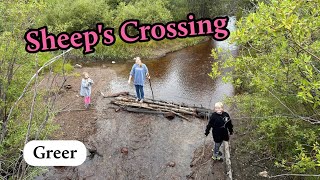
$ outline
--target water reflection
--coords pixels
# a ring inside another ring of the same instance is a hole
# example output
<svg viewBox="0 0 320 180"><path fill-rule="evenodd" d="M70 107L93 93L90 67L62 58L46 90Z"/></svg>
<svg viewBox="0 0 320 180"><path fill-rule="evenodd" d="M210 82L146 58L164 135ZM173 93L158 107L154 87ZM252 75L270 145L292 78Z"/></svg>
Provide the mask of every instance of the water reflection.
<svg viewBox="0 0 320 180"><path fill-rule="evenodd" d="M151 77L152 86L154 93L155 99L160 99L168 101L172 101L189 104L202 105L207 107L217 101L221 101L226 96L232 96L234 92L232 84L224 84L220 78L214 80L209 77L208 74L211 70L211 65L214 60L210 55L212 48L222 48L225 52L230 51L236 56L237 50L236 46L228 41L215 42L211 40L209 41L171 53L163 57L156 59L142 59L149 69ZM117 71L117 78L107 85L107 90L111 92L128 91L134 94L135 92L133 85L128 86L127 81L134 60L121 64L115 64L111 66ZM148 81L145 85L145 97L152 98L150 87ZM235 27L235 18L231 17L228 28L232 31ZM219 58L225 59L227 57L223 55Z"/></svg>
<svg viewBox="0 0 320 180"><path fill-rule="evenodd" d="M208 106L209 101L212 96L214 89L214 81L207 75L211 69L211 64L213 60L210 56L211 49L214 47L211 41L208 41L195 46L186 48L182 50L168 54L167 56L158 59L148 60L143 60L148 67L152 78L151 80L154 92L155 98L169 101L173 101L181 103L192 104ZM108 85L107 89L112 92L127 91L134 93L134 87L127 84L127 80L133 61L119 65L117 64L112 67L117 71L118 78L112 81L112 83ZM149 83L146 83L145 88L145 96L151 98L152 96Z"/></svg>

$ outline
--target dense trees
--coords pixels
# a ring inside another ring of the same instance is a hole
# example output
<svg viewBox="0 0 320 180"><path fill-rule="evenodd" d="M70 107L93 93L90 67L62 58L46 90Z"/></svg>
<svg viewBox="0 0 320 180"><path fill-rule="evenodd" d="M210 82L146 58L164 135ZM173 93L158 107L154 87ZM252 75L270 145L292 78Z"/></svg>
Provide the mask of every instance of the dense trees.
<svg viewBox="0 0 320 180"><path fill-rule="evenodd" d="M297 173L318 173L320 166L320 127L320 50L320 16L319 11L320 5L319 1L279 0L271 0L264 3L258 3L255 12L250 13L245 17L239 20L237 30L232 36L233 41L239 45L240 53L238 57L231 57L227 61L214 64L213 69L233 67L233 71L227 74L226 79L234 83L242 93L233 99L243 113L252 114L252 125L258 127L256 134L257 139L253 146L262 152L267 152L268 156L275 158L276 165ZM211 75L220 75L214 71ZM260 117L258 121L255 117Z"/></svg>
<svg viewBox="0 0 320 180"><path fill-rule="evenodd" d="M45 131L49 133L53 130L53 126L39 126L48 114L46 112L44 108L46 104L41 99L41 93L27 89L24 100L14 105L18 98L24 90L29 78L30 78L42 61L35 60L42 57L44 54L38 56L28 54L24 49L23 37L25 30L29 28L36 20L36 16L43 10L44 4L35 2L27 4L23 2L17 1L12 2L7 1L0 3L0 7L1 17L0 22L1 26L0 39L0 123L1 127L0 138L0 156L1 162L0 173L0 177L7 178L11 176L17 177L18 173L21 168L18 168L22 161L20 148L21 150L25 142L36 137L40 139L45 137L43 132ZM48 53L47 58L52 57ZM48 116L48 122L51 120ZM38 93L37 97L33 96Z"/></svg>

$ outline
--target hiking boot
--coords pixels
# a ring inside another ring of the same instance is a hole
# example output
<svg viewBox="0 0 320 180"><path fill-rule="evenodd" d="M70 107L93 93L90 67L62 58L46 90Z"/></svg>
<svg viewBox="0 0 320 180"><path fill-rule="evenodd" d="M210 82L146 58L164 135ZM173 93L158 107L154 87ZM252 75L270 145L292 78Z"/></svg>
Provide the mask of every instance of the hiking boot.
<svg viewBox="0 0 320 180"><path fill-rule="evenodd" d="M216 161L223 161L222 157L218 156L219 157L212 156L212 159Z"/></svg>
<svg viewBox="0 0 320 180"><path fill-rule="evenodd" d="M136 98L135 101L138 102L139 100L140 99Z"/></svg>
<svg viewBox="0 0 320 180"><path fill-rule="evenodd" d="M143 103L143 99L142 100L141 98L140 103Z"/></svg>

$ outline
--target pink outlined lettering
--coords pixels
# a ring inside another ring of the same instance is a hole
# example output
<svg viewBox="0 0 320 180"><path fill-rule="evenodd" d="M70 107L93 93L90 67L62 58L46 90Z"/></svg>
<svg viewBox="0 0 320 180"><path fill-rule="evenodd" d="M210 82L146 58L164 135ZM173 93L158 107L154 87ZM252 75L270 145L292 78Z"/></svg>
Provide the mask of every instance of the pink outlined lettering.
<svg viewBox="0 0 320 180"><path fill-rule="evenodd" d="M147 24L140 24L140 20L131 19L124 21L119 28L119 37L125 42L130 43L151 41L151 39L158 41L165 39L171 39L192 37L201 36L212 36L212 38L218 41L222 41L228 38L231 32L227 28L229 18L228 16L222 17L217 17L213 19L205 18L195 19L195 15L190 12L187 16L187 20L182 20L177 22L173 21L165 24L161 23ZM116 40L114 33L114 28L104 28L102 23L96 23L96 29L90 29L83 31L76 31L69 34L65 32L59 33L56 37L53 33L48 33L48 29L46 26L36 29L31 29L26 32L24 38L26 42L25 50L30 53L60 50L64 50L72 47L76 49L83 48L83 54L87 54L95 52L95 47L100 41L100 35L102 38L102 45L110 46L114 44ZM134 28L139 33L133 36L127 32L129 28Z"/></svg>
<svg viewBox="0 0 320 180"><path fill-rule="evenodd" d="M120 25L119 30L120 35L119 33L120 38L125 42L130 43L138 42L137 41L139 40L139 36L132 37L127 34L126 29L127 31L127 26L132 25L135 27L138 27L139 21L140 20L127 20L125 21Z"/></svg>
<svg viewBox="0 0 320 180"><path fill-rule="evenodd" d="M31 29L26 32L24 38L26 42L25 50L30 53L44 52L48 51L63 50L67 49L71 47L78 49L83 47L83 54L87 54L95 52L95 46L99 43L101 34L102 38L102 43L107 46L111 45L115 43L114 28L107 28L103 29L103 23L97 23L96 30L91 29L83 31L76 31L69 34L65 32L60 33L56 36L48 32L47 28L46 26L36 29Z"/></svg>

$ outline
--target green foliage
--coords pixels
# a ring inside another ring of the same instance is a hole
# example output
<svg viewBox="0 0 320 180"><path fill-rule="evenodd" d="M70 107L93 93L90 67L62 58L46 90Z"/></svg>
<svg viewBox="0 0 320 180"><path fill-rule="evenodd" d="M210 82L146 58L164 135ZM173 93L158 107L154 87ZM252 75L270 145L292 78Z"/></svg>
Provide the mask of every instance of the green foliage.
<svg viewBox="0 0 320 180"><path fill-rule="evenodd" d="M197 37L193 38L189 38L170 40L154 41L152 40L148 42L138 43L129 44L119 40L114 43L111 47L107 47L99 43L96 47L96 52L90 56L101 59L127 59L138 56L143 57L151 57L160 55L164 55L163 49L169 50L169 52L177 50L185 47L194 45L204 39L201 37ZM77 55L80 56L83 51L76 51Z"/></svg>
<svg viewBox="0 0 320 180"><path fill-rule="evenodd" d="M88 0L63 1L60 0L49 0L46 5L46 9L44 12L44 17L39 20L37 24L35 24L37 28L44 25L48 26L49 30L57 34L65 31L70 33L76 31L86 30L91 28L95 28L96 23L103 22L107 26L111 26L111 23L113 12L106 3L102 0L98 0L93 3L92 1Z"/></svg>
<svg viewBox="0 0 320 180"><path fill-rule="evenodd" d="M21 100L13 110L9 119L8 116L11 108L23 91L29 80L41 65L54 56L50 53L29 54L25 50L25 43L23 40L24 32L29 28L39 19L35 17L40 16L46 5L41 1L31 1L27 3L23 1L0 1L0 9L2 17L0 19L1 24L0 39L0 125L0 148L1 170L1 175L4 179L9 178L15 179L19 177L17 173L21 159L21 151L23 148L28 130L31 107L33 99L33 84L26 91L25 97ZM46 103L44 100L46 93L38 89L37 98L35 99L33 116L30 127L29 140L36 139L45 139L58 128L52 124L53 114L48 114ZM36 174L33 173L41 171L29 167L25 175L31 178ZM57 72L61 72L62 65L61 62L57 62L50 68L56 68ZM68 63L68 72L72 69ZM40 82L43 77L39 76L38 79ZM42 123L46 120L46 123Z"/></svg>
<svg viewBox="0 0 320 180"><path fill-rule="evenodd" d="M119 27L122 22L128 19L137 19L141 21L141 23L164 23L168 22L172 20L172 16L170 11L166 8L168 1L156 0L152 1L146 0L139 0L141 1L137 1L134 3L129 3L121 2L117 7L116 15L117 13L117 15L114 21L114 26Z"/></svg>
<svg viewBox="0 0 320 180"><path fill-rule="evenodd" d="M63 74L63 72L67 74L73 71L74 67L69 63L65 63L65 65L62 61L58 61L56 62L52 65L53 67L53 72L54 72L58 73Z"/></svg>
<svg viewBox="0 0 320 180"><path fill-rule="evenodd" d="M242 114L250 114L251 119L246 125L247 129L241 129L239 133L245 133L250 134L251 141L245 143L247 147L245 147L251 151L256 151L265 156L275 158L275 167L281 167L294 173L304 173L313 174L319 171L319 156L320 158L319 149L319 140L320 128L300 120L287 114L283 114L285 110L278 101L271 97L265 96L260 93L248 94L245 93L227 100L228 104L232 104L236 105L238 111Z"/></svg>
<svg viewBox="0 0 320 180"><path fill-rule="evenodd" d="M43 73L45 73L49 71L51 68L53 71L53 72L62 74L63 72L67 74L72 72L74 68L66 59L65 63L63 60L61 60L54 62L52 65L47 67L43 69ZM38 53L35 58L35 60L30 63L33 63L33 68L38 68L42 66L49 60L53 58L55 56L51 53Z"/></svg>
<svg viewBox="0 0 320 180"><path fill-rule="evenodd" d="M132 1L128 3L124 2L119 2L118 6L114 12L115 16L112 23L117 32L119 25L124 21L128 19L136 19L140 20L140 23L154 23L159 22L165 23L173 20L171 13L166 7L168 5L168 1L163 1L159 0L153 1L143 0L138 1ZM182 41L172 40L164 40L159 42L151 40L152 41L141 43L130 44L123 42L117 35L117 41L111 46L107 47L100 44L97 46L97 50L94 56L102 59L105 58L115 58L126 59L131 58L135 56L139 56L146 57L156 54L159 48L168 48L173 44ZM135 30L131 30L130 33L133 34L139 33ZM183 43L180 43L180 48L184 46Z"/></svg>
<svg viewBox="0 0 320 180"><path fill-rule="evenodd" d="M32 99L32 92L19 104L19 110L15 112L15 115L12 120L9 121L8 126L8 133L4 141L0 145L0 158L3 160L2 169L6 171L11 170L15 171L16 169L15 165L9 162L14 162L20 160L21 151L19 151L23 149L26 136L28 130L29 116ZM45 119L47 115L46 108L43 107L47 106L43 100L43 93L39 92L39 96L36 100L34 109L35 109L33 116L29 137L29 140L32 140L36 138L39 140L46 139L58 129L59 127L53 123L53 114L50 115L46 124L42 124ZM34 168L29 168L25 176L35 176L40 174L33 174L37 172ZM12 174L13 178L18 176L18 174Z"/></svg>
<svg viewBox="0 0 320 180"><path fill-rule="evenodd" d="M255 12L250 13L245 17L240 19L237 24L237 31L231 34L231 38L240 48L239 56L235 58L231 57L225 61L213 64L213 70L219 70L224 71L225 68L233 68L232 72L226 74L227 80L237 85L238 89L250 93L234 97L242 113L252 115L252 117L263 117L253 123L257 126L256 136L258 140L254 147L262 152L266 152L277 159L276 165L292 172L303 173L319 173L319 151L320 133L318 125L312 123L319 122L320 116L320 70L320 32L320 18L318 10L320 6L320 1L278 0L271 0L266 3L259 2ZM215 78L220 72L213 72L211 77Z"/></svg>

